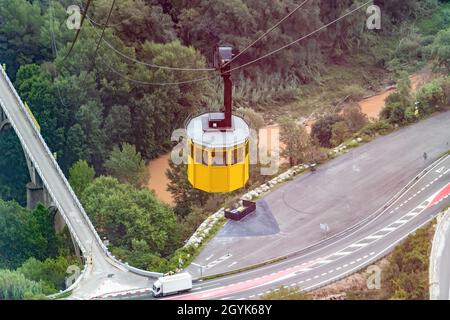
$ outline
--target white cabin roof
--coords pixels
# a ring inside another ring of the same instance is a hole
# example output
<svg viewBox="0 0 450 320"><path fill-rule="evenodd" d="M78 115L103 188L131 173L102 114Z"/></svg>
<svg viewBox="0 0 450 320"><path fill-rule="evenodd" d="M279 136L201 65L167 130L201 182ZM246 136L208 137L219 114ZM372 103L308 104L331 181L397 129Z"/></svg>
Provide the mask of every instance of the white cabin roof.
<svg viewBox="0 0 450 320"><path fill-rule="evenodd" d="M208 121L210 117L218 118L222 113L207 113L191 119L186 128L188 138L192 139L194 144L210 148L230 148L235 146L244 144L250 135L250 129L246 122L241 118L236 116L232 116L232 128L226 130L214 129L208 128Z"/></svg>

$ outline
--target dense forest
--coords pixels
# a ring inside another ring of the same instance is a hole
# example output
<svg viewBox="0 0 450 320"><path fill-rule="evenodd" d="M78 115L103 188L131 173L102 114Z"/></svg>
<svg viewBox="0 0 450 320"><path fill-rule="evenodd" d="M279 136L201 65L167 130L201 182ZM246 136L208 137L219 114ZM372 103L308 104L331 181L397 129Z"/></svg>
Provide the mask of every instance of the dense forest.
<svg viewBox="0 0 450 320"><path fill-rule="evenodd" d="M163 70L149 67L132 61L175 67L203 68L211 65L214 47L223 42L241 49L295 7L295 1L254 1L248 0L218 1L134 1L128 0L118 2L111 16L110 27L106 29L105 40L94 57L100 31L98 26L103 23L111 2L104 0L93 1L89 17L70 56L65 58L76 31L66 28L66 8L72 1L50 1L2 0L0 14L2 21L0 25L1 48L0 57L23 99L28 102L41 125L43 134L51 149L58 154L58 160L65 172L78 159L85 159L100 173L105 173L104 162L114 146L126 143L133 144L145 159L151 159L171 147L170 137L173 130L180 127L189 114L218 106L221 94L212 81L166 86L151 86L144 83L180 82L212 75L204 71L188 72ZM330 27L333 32L324 32L275 55L235 76L254 81L256 86L277 74L278 83L270 84L281 89L286 82L309 83L325 71L327 64L341 63L360 50L365 50L376 42L376 34L364 31L366 16L364 12L349 17ZM243 56L238 63L245 63L312 31L343 14L358 1L311 1L278 29ZM393 16L385 21L384 31L388 32L400 23L426 13L438 4L435 0L411 1L378 1L378 5L389 7L385 12ZM281 93L279 99L290 99L289 95Z"/></svg>
<svg viewBox="0 0 450 320"><path fill-rule="evenodd" d="M76 31L67 27L67 6L76 4L84 11L85 0L0 0L0 58L20 95L29 105L41 127L42 134L101 234L111 240L114 253L137 267L172 271L178 260L174 252L207 215L223 203L223 198L212 197L191 188L185 178L185 168L172 167L168 175L172 182L169 188L176 200L176 207L172 208L160 202L153 193L142 187L149 178L145 166L145 162L169 151L174 144L170 139L174 129L182 128L186 118L201 111L220 109L222 94L220 76L212 70L214 50L218 45L227 44L241 50L299 5L295 0L118 0L105 30L103 41L99 42L111 5L111 0L93 0L77 41L71 50ZM450 68L450 7L439 0L373 0L383 11L382 30L367 30L365 9L349 16L328 28L260 62L238 70L233 75L235 86L235 104L257 129L266 121L278 121L285 128L281 138L287 147L284 153L292 165L305 161L319 161L327 158L327 148L337 146L357 132L369 136L417 120L413 100L420 99L423 115L433 113L436 105L443 105L450 97L450 80L441 77L422 89L419 96L413 96L405 73L433 60L435 69L448 75ZM311 0L277 29L245 53L235 64L241 66L305 35L336 19L365 2L361 0ZM370 123L353 104L346 105L340 114L326 115L316 122L310 135L296 125L296 116L334 105L347 95L354 101L385 78L397 81L401 90L391 97L379 123ZM24 206L28 173L22 149L13 130L0 131L0 199L13 200ZM59 256L53 251L47 255L30 252L27 256L0 261L0 268L16 269L30 257L42 261ZM1 238L0 248L12 239ZM252 174L252 183L260 178ZM4 207L15 206L5 201ZM352 77L359 80L352 84ZM49 290L36 289L41 293Z"/></svg>

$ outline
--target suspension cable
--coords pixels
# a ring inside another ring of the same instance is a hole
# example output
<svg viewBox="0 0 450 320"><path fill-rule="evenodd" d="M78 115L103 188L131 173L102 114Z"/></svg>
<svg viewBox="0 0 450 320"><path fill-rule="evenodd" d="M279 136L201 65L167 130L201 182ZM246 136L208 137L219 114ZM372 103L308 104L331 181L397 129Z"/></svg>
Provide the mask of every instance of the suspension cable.
<svg viewBox="0 0 450 320"><path fill-rule="evenodd" d="M291 42L284 46L260 57L244 64L231 69L229 72L235 71L246 67L260 61L281 51L292 46L297 43L302 41L316 34L341 20L357 11L370 4L373 1L369 1L348 12L342 16L323 26L304 36Z"/></svg>
<svg viewBox="0 0 450 320"><path fill-rule="evenodd" d="M231 60L224 64L224 67L230 64L238 59L246 52L257 43L264 38L270 33L284 22L300 9L308 2L311 0L305 0L292 11L264 33L240 52L234 57Z"/></svg>

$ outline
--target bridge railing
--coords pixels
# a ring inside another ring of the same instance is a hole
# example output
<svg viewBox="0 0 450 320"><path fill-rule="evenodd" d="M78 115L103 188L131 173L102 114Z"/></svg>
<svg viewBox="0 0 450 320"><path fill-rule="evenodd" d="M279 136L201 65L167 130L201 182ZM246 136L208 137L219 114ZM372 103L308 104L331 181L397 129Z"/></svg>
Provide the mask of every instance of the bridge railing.
<svg viewBox="0 0 450 320"><path fill-rule="evenodd" d="M115 258L100 238L96 230L67 179L43 138L35 123L28 112L26 112L26 107L18 94L2 66L0 66L1 73L7 82L10 90L14 95L21 108L21 112L24 114L34 131L35 136L37 137L48 156L51 160L54 167L58 172L64 184L71 195L74 202L82 214L84 219L103 252L112 262L121 266L130 272L149 277L159 277L163 275L162 273L152 272L135 268ZM19 131L9 116L5 106L5 112L10 121L22 144L30 158L33 162L46 187L68 226L69 230L74 237L84 256L86 257L88 253L78 237L68 218L66 211L61 207L52 191L49 183L45 180L41 170L38 166L32 155L26 146L25 142L21 136Z"/></svg>

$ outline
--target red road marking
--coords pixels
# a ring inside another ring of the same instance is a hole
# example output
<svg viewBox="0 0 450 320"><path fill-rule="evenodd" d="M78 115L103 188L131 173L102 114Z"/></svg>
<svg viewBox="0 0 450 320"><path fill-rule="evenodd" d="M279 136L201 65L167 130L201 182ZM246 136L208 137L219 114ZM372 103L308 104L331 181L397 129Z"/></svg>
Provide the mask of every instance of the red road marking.
<svg viewBox="0 0 450 320"><path fill-rule="evenodd" d="M274 274L267 275L243 282L241 282L201 292L188 294L166 298L165 300L198 300L209 299L228 296L237 293L245 291L259 287L274 282L280 281L284 279L295 275L295 273L307 268L322 259L318 259L310 262L306 265L301 265L294 267L292 267Z"/></svg>
<svg viewBox="0 0 450 320"><path fill-rule="evenodd" d="M435 205L441 201L443 199L450 194L450 183L449 183L439 191L433 198L427 208L429 208Z"/></svg>

